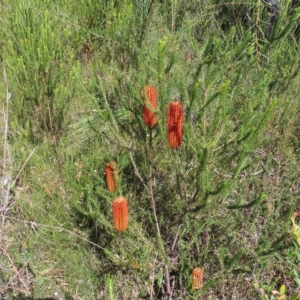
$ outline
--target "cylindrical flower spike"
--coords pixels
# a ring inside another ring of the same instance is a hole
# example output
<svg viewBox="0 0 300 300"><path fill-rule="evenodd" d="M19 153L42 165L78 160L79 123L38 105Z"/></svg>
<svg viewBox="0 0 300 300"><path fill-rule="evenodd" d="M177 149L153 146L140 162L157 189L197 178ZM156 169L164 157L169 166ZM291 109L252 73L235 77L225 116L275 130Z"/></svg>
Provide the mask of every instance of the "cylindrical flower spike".
<svg viewBox="0 0 300 300"><path fill-rule="evenodd" d="M192 274L192 290L199 289L203 287L203 280L204 272L202 268L198 267L197 267L193 269Z"/></svg>
<svg viewBox="0 0 300 300"><path fill-rule="evenodd" d="M113 220L114 226L117 231L122 231L126 230L128 223L128 203L125 197L121 196L119 197L114 199L112 207L113 216Z"/></svg>
<svg viewBox="0 0 300 300"><path fill-rule="evenodd" d="M106 184L108 189L110 192L114 192L116 191L116 187L118 176L118 167L116 162L112 162L111 164L107 163L105 167Z"/></svg>
<svg viewBox="0 0 300 300"><path fill-rule="evenodd" d="M168 115L168 142L170 147L172 148L176 148L180 146L182 142L183 132L183 111L182 104L179 102L173 102L169 104Z"/></svg>
<svg viewBox="0 0 300 300"><path fill-rule="evenodd" d="M157 117L155 112L157 108L157 92L154 86L146 86L142 91L142 98L144 102L143 112L143 116L144 122L147 127L151 129L152 128L157 124Z"/></svg>

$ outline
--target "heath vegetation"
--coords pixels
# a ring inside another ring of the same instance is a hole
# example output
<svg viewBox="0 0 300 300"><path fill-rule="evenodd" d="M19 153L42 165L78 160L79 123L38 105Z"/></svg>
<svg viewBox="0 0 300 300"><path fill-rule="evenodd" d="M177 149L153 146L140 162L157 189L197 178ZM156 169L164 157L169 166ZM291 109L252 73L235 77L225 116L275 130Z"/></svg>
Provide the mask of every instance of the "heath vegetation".
<svg viewBox="0 0 300 300"><path fill-rule="evenodd" d="M299 218L300 164L299 37L299 8L295 1L275 1L169 0L116 0L112 1L86 0L3 0L0 4L0 73L1 133L3 142L0 147L0 297L7 299L117 299L234 299L293 300L300 299L300 239Z"/></svg>

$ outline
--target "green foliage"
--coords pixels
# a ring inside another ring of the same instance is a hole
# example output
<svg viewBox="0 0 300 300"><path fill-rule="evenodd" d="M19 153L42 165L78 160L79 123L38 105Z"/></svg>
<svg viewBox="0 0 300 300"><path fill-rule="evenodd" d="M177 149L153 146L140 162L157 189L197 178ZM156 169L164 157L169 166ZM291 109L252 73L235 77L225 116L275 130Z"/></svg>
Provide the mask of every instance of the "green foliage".
<svg viewBox="0 0 300 300"><path fill-rule="evenodd" d="M300 245L300 228L298 224L296 224L295 220L295 216L293 216L292 215L291 220L293 224L292 228L290 233L291 235L298 245L299 247Z"/></svg>
<svg viewBox="0 0 300 300"><path fill-rule="evenodd" d="M68 42L73 33L71 26L66 26L58 15L54 18L45 5L30 7L26 2L18 1L15 6L11 2L8 9L4 11L6 31L5 37L6 43L4 49L3 58L6 62L9 75L9 80L12 93L19 96L12 99L15 114L12 121L26 130L25 134L28 135L31 141L42 141L44 133L49 133L56 142L62 134L65 129L65 119L71 100L74 96L75 86L73 70L80 68L76 63L73 45Z"/></svg>
<svg viewBox="0 0 300 300"><path fill-rule="evenodd" d="M245 299L295 299L299 281L299 258L289 234L297 241L297 223L294 218L292 232L289 223L293 212L298 210L299 150L298 118L299 50L296 37L297 11L288 19L289 5L283 2L278 19L272 30L266 34L268 15L264 4L215 1L100 1L88 0L74 1L32 1L6 2L3 8L1 43L2 50L1 61L6 70L11 94L9 118L11 152L16 162L15 176L20 172L13 188L8 222L3 228L6 235L2 242L10 252L0 251L5 268L13 261L16 266L27 270L27 277L15 276L12 269L0 281L11 283L7 299L20 298L28 282L35 281L35 287L23 294L34 298L50 297L46 286L54 286L64 298L77 299L138 299L143 297L151 299L166 299L171 286L173 299L213 299L221 297ZM184 108L184 137L180 149L170 149L167 142L167 108L170 101L180 101ZM145 85L154 85L158 92L158 125L150 131L143 122L141 91ZM124 233L115 232L112 222L112 200L122 194L129 201L129 226ZM105 163L116 161L119 168L117 191L113 193L107 191L104 174ZM204 269L204 287L199 291L191 291L191 272L196 265ZM243 20L241 14L247 13L253 22ZM19 242L13 233L21 231Z"/></svg>

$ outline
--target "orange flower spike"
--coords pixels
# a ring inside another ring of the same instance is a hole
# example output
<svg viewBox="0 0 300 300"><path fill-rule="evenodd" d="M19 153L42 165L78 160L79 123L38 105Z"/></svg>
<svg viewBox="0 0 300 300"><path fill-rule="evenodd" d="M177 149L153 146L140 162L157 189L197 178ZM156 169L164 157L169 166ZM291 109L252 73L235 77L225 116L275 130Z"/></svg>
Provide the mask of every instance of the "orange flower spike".
<svg viewBox="0 0 300 300"><path fill-rule="evenodd" d="M109 191L111 192L115 192L116 190L116 183L118 168L117 170L117 165L114 161L112 164L107 163L105 167L106 184Z"/></svg>
<svg viewBox="0 0 300 300"><path fill-rule="evenodd" d="M197 267L193 269L192 274L192 290L199 289L203 287L203 280L204 272L202 268L198 267Z"/></svg>
<svg viewBox="0 0 300 300"><path fill-rule="evenodd" d="M183 130L183 111L182 104L179 102L173 102L169 104L168 115L168 142L170 147L173 148L177 148L182 144Z"/></svg>
<svg viewBox="0 0 300 300"><path fill-rule="evenodd" d="M114 199L112 207L113 216L113 220L114 226L117 231L122 231L126 230L128 223L128 203L126 199L122 196L119 197Z"/></svg>
<svg viewBox="0 0 300 300"><path fill-rule="evenodd" d="M157 124L157 117L155 111L157 108L157 92L154 86L147 86L143 89L142 93L142 97L145 104L143 108L143 116L144 122L147 127L151 129L152 128Z"/></svg>

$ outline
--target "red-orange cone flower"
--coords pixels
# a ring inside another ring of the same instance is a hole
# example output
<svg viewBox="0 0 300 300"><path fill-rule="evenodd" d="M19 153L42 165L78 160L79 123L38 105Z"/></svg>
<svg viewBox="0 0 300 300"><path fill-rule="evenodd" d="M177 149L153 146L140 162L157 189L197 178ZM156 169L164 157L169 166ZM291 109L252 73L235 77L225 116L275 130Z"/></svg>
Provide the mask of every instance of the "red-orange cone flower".
<svg viewBox="0 0 300 300"><path fill-rule="evenodd" d="M115 192L116 190L116 186L118 174L118 167L116 162L112 162L111 164L107 163L105 167L105 171L106 183L107 187L110 192Z"/></svg>
<svg viewBox="0 0 300 300"><path fill-rule="evenodd" d="M168 142L170 147L175 148L176 148L180 146L182 142L183 132L183 110L182 106L180 102L173 102L169 104L168 115Z"/></svg>
<svg viewBox="0 0 300 300"><path fill-rule="evenodd" d="M128 203L125 197L121 196L119 197L114 199L112 207L113 216L113 220L114 226L117 231L122 231L126 230L128 223Z"/></svg>
<svg viewBox="0 0 300 300"><path fill-rule="evenodd" d="M192 290L198 289L202 288L203 284L203 280L204 272L200 267L197 267L193 269L192 274Z"/></svg>
<svg viewBox="0 0 300 300"><path fill-rule="evenodd" d="M151 129L152 128L157 124L157 117L155 111L157 108L157 92L154 86L147 86L143 89L142 94L142 98L144 102L143 112L143 116L144 122L147 127Z"/></svg>

